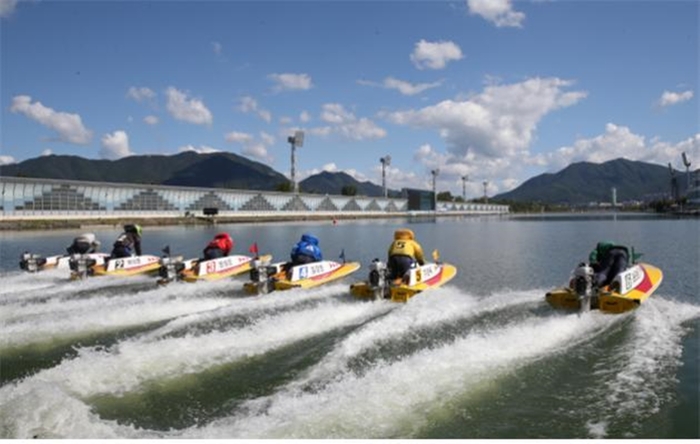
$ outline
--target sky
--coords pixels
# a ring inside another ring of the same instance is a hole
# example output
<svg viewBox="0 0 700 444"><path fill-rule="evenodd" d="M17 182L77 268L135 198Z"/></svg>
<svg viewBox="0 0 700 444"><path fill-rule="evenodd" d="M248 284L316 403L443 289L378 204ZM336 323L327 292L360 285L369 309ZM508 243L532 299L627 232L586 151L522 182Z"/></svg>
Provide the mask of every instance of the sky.
<svg viewBox="0 0 700 444"><path fill-rule="evenodd" d="M681 156L684 151L695 168L700 164L700 112L698 90L700 46L699 1L439 0L312 1L0 0L0 166L46 155L75 155L91 159L116 159L133 155L174 155L187 150L231 152L266 164L290 178L292 149L287 137L303 130L303 144L295 150L297 182L322 171L345 172L359 180L382 185L382 171L389 189L435 187L466 199L505 192L542 173L554 173L577 161L600 163L622 157L685 170Z"/></svg>

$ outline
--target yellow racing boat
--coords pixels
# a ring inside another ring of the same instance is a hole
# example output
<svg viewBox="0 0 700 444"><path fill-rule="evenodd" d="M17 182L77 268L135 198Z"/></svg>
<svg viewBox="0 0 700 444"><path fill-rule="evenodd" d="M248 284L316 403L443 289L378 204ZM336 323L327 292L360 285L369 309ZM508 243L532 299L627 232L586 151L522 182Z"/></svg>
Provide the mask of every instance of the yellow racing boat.
<svg viewBox="0 0 700 444"><path fill-rule="evenodd" d="M591 309L596 309L606 313L623 313L631 310L642 304L656 291L663 279L663 274L660 269L652 265L644 263L638 263L629 267L617 275L613 280L610 285L599 289L592 289L591 281L592 270L588 264L581 264L574 270L568 286L556 288L546 293L545 299L553 308L575 311L585 311Z"/></svg>
<svg viewBox="0 0 700 444"><path fill-rule="evenodd" d="M361 265L357 262L338 262L326 260L289 267L283 261L271 265L268 261L260 260L255 263L251 273L251 281L244 283L244 290L251 294L267 293L277 290L287 290L297 288L313 288L342 278L358 270Z"/></svg>

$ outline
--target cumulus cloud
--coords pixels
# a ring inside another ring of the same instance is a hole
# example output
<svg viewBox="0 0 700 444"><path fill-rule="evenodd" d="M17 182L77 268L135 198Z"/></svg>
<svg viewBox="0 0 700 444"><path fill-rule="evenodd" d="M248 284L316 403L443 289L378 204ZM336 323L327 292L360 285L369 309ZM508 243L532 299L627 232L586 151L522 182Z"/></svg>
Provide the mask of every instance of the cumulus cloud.
<svg viewBox="0 0 700 444"><path fill-rule="evenodd" d="M470 14L480 16L499 27L522 27L522 23L525 18L525 13L514 11L511 0L467 0L467 4Z"/></svg>
<svg viewBox="0 0 700 444"><path fill-rule="evenodd" d="M41 156L48 156L53 154L53 151L50 149L46 149L42 151Z"/></svg>
<svg viewBox="0 0 700 444"><path fill-rule="evenodd" d="M191 145L187 145L179 147L178 150L179 153L186 152L195 152L201 154L213 153L217 152L221 152L221 150L209 146L203 145L198 147Z"/></svg>
<svg viewBox="0 0 700 444"><path fill-rule="evenodd" d="M241 97L238 110L245 113L251 113L255 114L263 120L270 124L272 118L271 112L259 106L258 102L254 98L249 96Z"/></svg>
<svg viewBox="0 0 700 444"><path fill-rule="evenodd" d="M130 149L128 136L126 132L122 130L118 130L110 134L105 134L101 140L102 146L100 153L101 158L113 160L133 155Z"/></svg>
<svg viewBox="0 0 700 444"><path fill-rule="evenodd" d="M311 116L307 111L303 111L300 113L299 120L300 122L305 123L309 122L311 120Z"/></svg>
<svg viewBox="0 0 700 444"><path fill-rule="evenodd" d="M620 126L613 123L608 123L603 134L589 138L581 138L577 140L570 146L561 147L550 153L533 156L534 163L545 167L551 171L557 171L574 162L585 161L595 163L600 163L619 158L659 164L666 164L681 159L682 151L695 156L700 156L700 134L695 135L681 142L674 144L657 140L647 142L644 136L633 133L627 126Z"/></svg>
<svg viewBox="0 0 700 444"><path fill-rule="evenodd" d="M133 87L133 86L128 89L127 93L127 97L132 99L138 102L141 102L145 100L151 100L156 97L156 93L152 90L146 87Z"/></svg>
<svg viewBox="0 0 700 444"><path fill-rule="evenodd" d="M452 153L461 157L474 153L489 157L496 157L520 155L527 152L538 124L543 117L555 110L573 105L585 97L586 93L582 91L567 92L564 89L572 85L571 81L554 78L533 78L522 82L508 85L489 85L481 93L463 101L447 100L421 109L395 112L385 115L389 120L397 124L436 130L444 140Z"/></svg>
<svg viewBox="0 0 700 444"><path fill-rule="evenodd" d="M463 55L460 47L453 42L449 41L429 42L422 39L416 44L413 52L409 58L418 69L441 69L445 68L448 62L462 59Z"/></svg>
<svg viewBox="0 0 700 444"><path fill-rule="evenodd" d="M85 128L79 115L62 112L58 112L51 108L45 106L39 101L32 103L31 96L21 95L13 98L12 104L10 110L14 113L20 113L57 132L61 141L75 144L84 145L90 143L92 136L92 132Z"/></svg>
<svg viewBox="0 0 700 444"><path fill-rule="evenodd" d="M19 0L0 0L0 18L5 18L11 16L15 10Z"/></svg>
<svg viewBox="0 0 700 444"><path fill-rule="evenodd" d="M675 105L689 100L694 96L693 91L689 90L680 93L665 91L664 92L657 102L659 106L664 107Z"/></svg>
<svg viewBox="0 0 700 444"><path fill-rule="evenodd" d="M393 89L398 90L401 94L410 96L418 94L430 89L440 86L442 82L424 83L412 84L412 83L391 77L386 77L382 83L360 80L356 83L367 86L382 87L388 89Z"/></svg>
<svg viewBox="0 0 700 444"><path fill-rule="evenodd" d="M189 98L186 93L180 91L173 87L169 87L166 91L167 103L166 108L173 118L193 124L200 124L209 125L213 122L213 117L210 111L200 99Z"/></svg>
<svg viewBox="0 0 700 444"><path fill-rule="evenodd" d="M16 161L14 157L10 156L0 155L0 165L7 165L11 164L16 163Z"/></svg>
<svg viewBox="0 0 700 444"><path fill-rule="evenodd" d="M222 51L222 45L221 43L216 41L212 41L211 43L213 52L217 55L221 55Z"/></svg>
<svg viewBox="0 0 700 444"><path fill-rule="evenodd" d="M265 132L260 132L258 139L253 135L248 133L233 131L225 134L225 140L229 143L233 143L241 145L241 153L246 156L254 158L271 164L275 159L269 154L269 149L275 142L275 137Z"/></svg>
<svg viewBox="0 0 700 444"><path fill-rule="evenodd" d="M267 77L275 82L274 91L307 90L311 89L313 86L311 77L307 74L284 73L280 74L274 73Z"/></svg>
<svg viewBox="0 0 700 444"><path fill-rule="evenodd" d="M144 117L143 121L147 124L150 125L157 125L159 122L159 120L157 116L151 115L147 115L149 116Z"/></svg>
<svg viewBox="0 0 700 444"><path fill-rule="evenodd" d="M330 125L321 127L317 127L309 129L309 133L315 135L324 137L333 134L338 135L346 139L359 141L370 139L380 139L386 137L386 131L367 118L358 118L351 112L345 109L343 105L337 103L323 104L320 119Z"/></svg>

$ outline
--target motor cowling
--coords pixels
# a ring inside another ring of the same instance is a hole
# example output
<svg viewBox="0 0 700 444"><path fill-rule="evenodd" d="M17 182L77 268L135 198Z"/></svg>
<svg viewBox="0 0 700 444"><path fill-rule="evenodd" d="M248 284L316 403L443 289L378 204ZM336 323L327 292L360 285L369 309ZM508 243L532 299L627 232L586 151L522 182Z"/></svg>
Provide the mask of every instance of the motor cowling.
<svg viewBox="0 0 700 444"><path fill-rule="evenodd" d="M35 272L39 271L39 268L43 266L46 262L46 258L41 257L41 255L33 254L26 252L21 255L19 264L21 269L30 272Z"/></svg>
<svg viewBox="0 0 700 444"><path fill-rule="evenodd" d="M252 266L249 273L251 281L257 285L258 293L267 294L272 290L274 286L271 277L279 271L276 266L271 265L269 260L266 261L257 259L252 261Z"/></svg>
<svg viewBox="0 0 700 444"><path fill-rule="evenodd" d="M369 267L370 270L368 278L369 285L372 287L374 293L375 299L378 299L384 297L387 279L387 272L388 270L386 264L375 258L371 263Z"/></svg>
<svg viewBox="0 0 700 444"><path fill-rule="evenodd" d="M73 276L81 279L93 274L93 270L92 268L97 262L95 259L91 258L87 255L73 255L69 261L69 267L72 272L73 270Z"/></svg>
<svg viewBox="0 0 700 444"><path fill-rule="evenodd" d="M576 269L574 273L574 289L576 293L580 297L591 297L593 290L593 270L587 263L581 263Z"/></svg>
<svg viewBox="0 0 700 444"><path fill-rule="evenodd" d="M162 257L160 261L161 265L158 272L161 278L161 282L169 282L175 280L179 277L181 272L185 269L185 264L179 260L176 260L170 257Z"/></svg>

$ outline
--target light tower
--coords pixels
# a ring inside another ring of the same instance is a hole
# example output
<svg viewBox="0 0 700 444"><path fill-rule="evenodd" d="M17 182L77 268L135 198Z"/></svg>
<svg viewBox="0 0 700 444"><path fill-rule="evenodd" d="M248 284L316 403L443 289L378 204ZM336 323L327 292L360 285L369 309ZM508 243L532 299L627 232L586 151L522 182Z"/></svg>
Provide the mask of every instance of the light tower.
<svg viewBox="0 0 700 444"><path fill-rule="evenodd" d="M436 168L437 169L431 170L432 178L432 185L434 197L434 210L437 210L437 201L436 186L436 182L437 174L438 176L440 170Z"/></svg>
<svg viewBox="0 0 700 444"><path fill-rule="evenodd" d="M304 135L304 131L296 131L294 136L288 136L288 141L291 145L291 180L293 184L293 192L298 194L298 185L296 181L295 174L296 167L295 148L303 146Z"/></svg>
<svg viewBox="0 0 700 444"><path fill-rule="evenodd" d="M388 198L388 193L386 183L386 167L390 166L391 159L391 155L387 155L379 159L382 165L382 185L384 194L384 198Z"/></svg>
<svg viewBox="0 0 700 444"><path fill-rule="evenodd" d="M484 203L488 203L487 191L488 185L488 181L484 181L483 183L484 191Z"/></svg>
<svg viewBox="0 0 700 444"><path fill-rule="evenodd" d="M463 186L463 191L462 193L463 201L466 202L466 183L468 180L468 175L465 175L461 177L461 178Z"/></svg>
<svg viewBox="0 0 700 444"><path fill-rule="evenodd" d="M685 152L683 152L682 155L683 162L686 168L687 182L686 194L687 194L691 187L690 172L690 168L691 162L688 160Z"/></svg>

